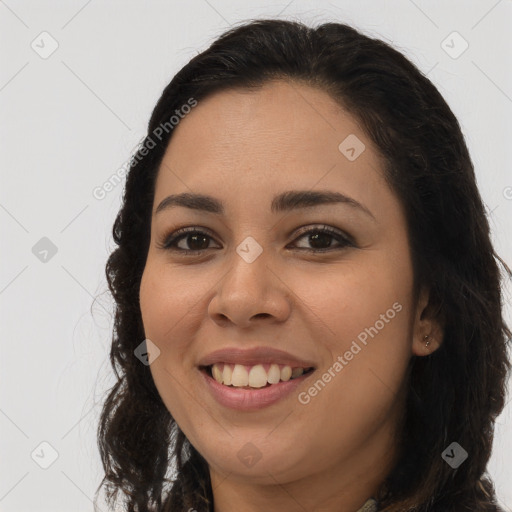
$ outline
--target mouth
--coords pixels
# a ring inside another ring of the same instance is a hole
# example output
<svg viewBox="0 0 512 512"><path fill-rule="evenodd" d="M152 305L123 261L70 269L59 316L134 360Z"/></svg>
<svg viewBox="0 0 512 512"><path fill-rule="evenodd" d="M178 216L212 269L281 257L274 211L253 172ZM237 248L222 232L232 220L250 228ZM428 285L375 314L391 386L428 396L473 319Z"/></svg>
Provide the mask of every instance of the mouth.
<svg viewBox="0 0 512 512"><path fill-rule="evenodd" d="M272 363L250 365L223 363L217 363L207 366L199 366L199 370L223 386L233 389L240 389L251 390L269 388L278 384L307 376L312 373L315 369L314 367L292 367L287 365Z"/></svg>
<svg viewBox="0 0 512 512"><path fill-rule="evenodd" d="M314 378L315 368L311 366L293 367L285 364L269 363L263 363L251 365L217 362L213 364L197 366L199 373L203 378L199 381L209 395L219 404L225 408L242 412L255 412L293 397L298 388L307 385L307 381Z"/></svg>

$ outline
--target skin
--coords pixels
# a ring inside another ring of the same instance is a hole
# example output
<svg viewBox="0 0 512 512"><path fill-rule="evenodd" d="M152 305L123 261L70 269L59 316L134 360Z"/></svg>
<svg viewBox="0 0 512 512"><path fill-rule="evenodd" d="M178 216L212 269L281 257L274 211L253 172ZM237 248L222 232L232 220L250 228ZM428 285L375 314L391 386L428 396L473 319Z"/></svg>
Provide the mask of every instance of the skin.
<svg viewBox="0 0 512 512"><path fill-rule="evenodd" d="M184 433L209 464L216 511L356 511L377 492L396 456L395 432L403 410L409 360L413 355L426 357L439 347L443 331L428 314L428 290L422 290L417 303L412 300L413 271L402 206L382 176L383 163L377 150L353 118L322 90L285 81L273 81L256 90L222 91L202 100L175 128L157 177L153 211L167 195L188 192L208 194L224 202L225 216L178 207L153 215L150 246L140 288L140 306L146 335L161 351L149 367L162 400ZM316 374L285 399L258 411L244 412L226 408L217 403L204 385L197 367L200 358L215 350L227 347L249 348L268 345L315 362ZM375 217L345 204L330 204L275 214L270 211L271 199L280 192L298 190L337 190L364 205ZM363 330L375 324L397 302L403 307L308 404L298 403L297 394L305 391L345 353ZM211 237L201 245L186 237L177 244L184 250L207 246L199 256L158 248L170 231L189 226L211 230ZM299 228L325 224L351 236L358 245L339 248L335 237L325 239L316 247L307 234L296 235ZM367 148L351 163L337 147L350 134L355 134ZM236 247L250 235L264 250L254 262L248 263L236 253ZM256 446L262 458L248 468L236 454L248 442ZM312 254L303 249L330 246L330 252ZM431 336L428 349L423 342L426 334Z"/></svg>

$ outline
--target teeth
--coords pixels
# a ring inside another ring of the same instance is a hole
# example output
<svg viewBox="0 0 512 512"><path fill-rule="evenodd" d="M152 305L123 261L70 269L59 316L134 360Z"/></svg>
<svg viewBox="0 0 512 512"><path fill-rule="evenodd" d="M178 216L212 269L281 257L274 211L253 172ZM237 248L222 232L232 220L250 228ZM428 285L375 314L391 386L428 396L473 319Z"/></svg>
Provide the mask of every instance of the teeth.
<svg viewBox="0 0 512 512"><path fill-rule="evenodd" d="M212 364L211 370L213 378L218 382L227 386L260 388L264 387L268 384L275 384L281 381L285 382L303 375L304 368L292 368L286 364L281 367L277 364L271 364L267 372L262 364L253 365L248 372L245 365L237 364L233 365L220 363Z"/></svg>
<svg viewBox="0 0 512 512"><path fill-rule="evenodd" d="M268 379L267 379L270 384L275 384L279 382L281 377L281 372L278 365L276 364L271 364L271 365L268 372Z"/></svg>
<svg viewBox="0 0 512 512"><path fill-rule="evenodd" d="M284 366L281 370L281 372L280 377L282 381L286 381L290 380L292 374L292 370L290 366Z"/></svg>
<svg viewBox="0 0 512 512"><path fill-rule="evenodd" d="M215 380L219 382L220 383L222 383L223 379L223 371L221 371L218 365L213 365L212 370L212 374Z"/></svg>
<svg viewBox="0 0 512 512"><path fill-rule="evenodd" d="M291 375L291 377L292 379L300 376L304 373L304 369L302 368L293 368Z"/></svg>
<svg viewBox="0 0 512 512"><path fill-rule="evenodd" d="M226 385L231 385L232 383L232 368L228 365L224 365L224 368L222 374L222 380L216 379L219 380L217 381ZM214 365L214 367L216 366L218 365Z"/></svg>
<svg viewBox="0 0 512 512"><path fill-rule="evenodd" d="M231 384L232 386L239 387L247 386L249 383L249 376L247 371L244 366L236 364L234 367L232 375Z"/></svg>
<svg viewBox="0 0 512 512"><path fill-rule="evenodd" d="M249 373L248 378L248 385L255 388L259 388L263 387L267 385L267 373L264 369L262 365L257 365L252 367Z"/></svg>

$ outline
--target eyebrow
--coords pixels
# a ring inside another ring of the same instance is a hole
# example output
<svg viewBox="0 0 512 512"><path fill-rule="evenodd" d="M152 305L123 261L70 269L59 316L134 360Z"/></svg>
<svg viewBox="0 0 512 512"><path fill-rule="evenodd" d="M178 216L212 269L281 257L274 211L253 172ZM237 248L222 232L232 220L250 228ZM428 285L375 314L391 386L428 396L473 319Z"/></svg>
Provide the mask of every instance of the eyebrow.
<svg viewBox="0 0 512 512"><path fill-rule="evenodd" d="M376 219L369 209L354 199L338 192L332 191L287 191L274 197L271 204L271 212L274 213L286 212L297 209L314 207L331 204L345 204L361 211L365 213L375 221ZM162 200L155 211L155 215L163 211L176 207L183 207L195 210L203 211L219 215L223 215L225 211L222 202L215 198L207 195L191 193L182 193L175 195L171 195Z"/></svg>

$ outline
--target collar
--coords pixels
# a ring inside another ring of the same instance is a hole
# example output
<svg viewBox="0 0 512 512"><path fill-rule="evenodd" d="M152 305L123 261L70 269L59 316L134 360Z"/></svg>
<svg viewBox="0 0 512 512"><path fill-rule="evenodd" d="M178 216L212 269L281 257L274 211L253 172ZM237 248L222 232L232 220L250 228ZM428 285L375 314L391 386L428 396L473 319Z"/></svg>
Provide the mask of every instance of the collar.
<svg viewBox="0 0 512 512"><path fill-rule="evenodd" d="M377 512L378 510L377 506L377 502L374 498L369 498L365 503L357 512Z"/></svg>

